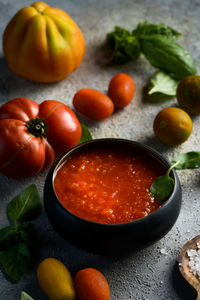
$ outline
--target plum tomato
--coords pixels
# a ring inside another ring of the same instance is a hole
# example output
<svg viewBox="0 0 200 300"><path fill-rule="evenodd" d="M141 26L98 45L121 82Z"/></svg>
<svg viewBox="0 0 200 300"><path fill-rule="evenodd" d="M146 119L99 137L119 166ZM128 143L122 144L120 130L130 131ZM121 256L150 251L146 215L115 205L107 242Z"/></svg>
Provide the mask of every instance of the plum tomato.
<svg viewBox="0 0 200 300"><path fill-rule="evenodd" d="M157 115L154 121L153 128L154 128L154 132L158 139L163 143L170 146L176 146L180 144L181 144L187 140L192 132L193 125L190 117L186 112L179 108L173 107L167 107L160 111Z"/></svg>
<svg viewBox="0 0 200 300"><path fill-rule="evenodd" d="M108 283L106 279L102 273L101 272L94 268L88 268L80 270L76 273L75 278L75 288L77 296L79 300L109 300L110 296L110 291Z"/></svg>
<svg viewBox="0 0 200 300"><path fill-rule="evenodd" d="M131 101L134 95L135 91L135 84L133 79L130 75L123 73L118 73L112 78L109 84L108 93L108 95L114 103L114 105L118 108L122 108L128 105Z"/></svg>
<svg viewBox="0 0 200 300"><path fill-rule="evenodd" d="M0 107L0 173L1 173L9 177L18 179L32 176L45 169L52 163L55 157L60 155L70 148L78 144L81 136L81 126L75 114L65 105L59 101L51 100L47 100L40 104L41 105L27 98L21 97L8 101L7 103Z"/></svg>
<svg viewBox="0 0 200 300"><path fill-rule="evenodd" d="M99 91L94 89L89 89L85 88L80 90L74 95L73 102L73 104L76 110L87 117L94 120L102 120L107 118L113 113L114 107L112 100L107 96Z"/></svg>

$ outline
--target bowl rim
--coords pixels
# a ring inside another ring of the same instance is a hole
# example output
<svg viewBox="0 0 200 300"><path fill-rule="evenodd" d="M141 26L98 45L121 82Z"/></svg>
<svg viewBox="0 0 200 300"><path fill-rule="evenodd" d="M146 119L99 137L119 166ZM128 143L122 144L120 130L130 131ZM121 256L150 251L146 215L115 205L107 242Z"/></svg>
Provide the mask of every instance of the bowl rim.
<svg viewBox="0 0 200 300"><path fill-rule="evenodd" d="M150 214L146 216L136 220L129 222L112 224L100 223L88 220L78 216L74 214L70 211L62 204L57 195L54 188L54 181L56 174L61 167L64 163L67 157L71 155L72 153L77 151L81 148L88 147L86 146L94 143L113 142L126 143L134 145L147 151L153 155L158 161L160 160L168 169L171 165L170 162L158 151L151 147L141 142L136 141L127 139L119 138L98 138L88 141L84 142L75 146L75 147L71 148L62 155L53 167L51 175L51 183L57 204L67 213L74 217L75 219L80 220L84 223L93 225L101 227L116 228L121 228L131 226L134 224L138 224L150 221L152 219L160 214L160 211L169 206L175 195L178 188L178 183L179 181L178 176L174 168L171 170L172 176L174 180L174 187L169 197L162 206Z"/></svg>

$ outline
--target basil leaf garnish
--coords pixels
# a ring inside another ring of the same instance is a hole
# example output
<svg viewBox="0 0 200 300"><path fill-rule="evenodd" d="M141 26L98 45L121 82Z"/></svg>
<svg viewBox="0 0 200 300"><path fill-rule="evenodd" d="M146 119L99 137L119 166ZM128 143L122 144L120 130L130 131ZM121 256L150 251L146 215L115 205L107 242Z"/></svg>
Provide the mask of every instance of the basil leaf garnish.
<svg viewBox="0 0 200 300"><path fill-rule="evenodd" d="M158 202L161 202L169 196L173 189L174 185L174 179L171 177L169 175L172 169L179 164L179 161L178 161L170 167L167 171L165 175L157 177L153 182L150 188L150 191L151 193L155 198Z"/></svg>
<svg viewBox="0 0 200 300"><path fill-rule="evenodd" d="M22 290L21 296L21 300L34 300L32 297L23 291Z"/></svg>
<svg viewBox="0 0 200 300"><path fill-rule="evenodd" d="M151 95L157 93L159 93L170 96L174 96L176 95L176 91L179 81L173 78L166 73L162 71L158 71L151 77L149 83L149 87L148 94Z"/></svg>
<svg viewBox="0 0 200 300"><path fill-rule="evenodd" d="M88 128L83 124L81 124L82 133L81 138L79 143L81 143L92 140L93 138Z"/></svg>
<svg viewBox="0 0 200 300"><path fill-rule="evenodd" d="M0 253L0 257L1 263L5 272L8 277L14 281L19 281L26 270L28 269L31 257L30 252L28 248L25 244L22 243L17 241L16 243L4 250Z"/></svg>
<svg viewBox="0 0 200 300"><path fill-rule="evenodd" d="M190 151L192 152L183 153L178 155L178 156L174 158L173 163L176 163L174 162L179 161L179 163L176 167L176 169L188 169L199 168L200 166L200 152L194 151Z"/></svg>
<svg viewBox="0 0 200 300"><path fill-rule="evenodd" d="M20 221L30 220L34 218L39 211L40 211L41 207L40 197L36 186L34 183L27 188L19 195L17 196L9 203L8 208L8 215L9 217L13 222Z"/></svg>

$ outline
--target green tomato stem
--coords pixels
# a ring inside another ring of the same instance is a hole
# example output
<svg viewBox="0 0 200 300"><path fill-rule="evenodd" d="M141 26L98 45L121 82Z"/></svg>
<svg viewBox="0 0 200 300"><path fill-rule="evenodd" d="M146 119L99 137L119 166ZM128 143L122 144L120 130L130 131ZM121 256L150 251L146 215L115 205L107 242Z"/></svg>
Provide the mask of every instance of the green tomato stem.
<svg viewBox="0 0 200 300"><path fill-rule="evenodd" d="M29 121L25 122L27 129L30 133L37 137L42 137L46 138L47 126L46 121L43 119L41 119L37 117L38 118L30 119Z"/></svg>

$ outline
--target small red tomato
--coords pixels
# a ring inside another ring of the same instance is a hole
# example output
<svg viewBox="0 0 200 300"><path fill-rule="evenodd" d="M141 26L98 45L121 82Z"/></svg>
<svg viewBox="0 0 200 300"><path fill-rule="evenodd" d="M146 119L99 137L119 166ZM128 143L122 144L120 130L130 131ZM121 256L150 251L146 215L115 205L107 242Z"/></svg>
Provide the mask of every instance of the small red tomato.
<svg viewBox="0 0 200 300"><path fill-rule="evenodd" d="M122 108L128 105L131 101L134 95L135 91L135 84L133 78L127 74L123 73L118 73L112 78L109 84L108 93L108 95L112 100L117 108Z"/></svg>
<svg viewBox="0 0 200 300"><path fill-rule="evenodd" d="M73 104L77 111L89 118L95 120L102 120L108 118L112 113L114 109L114 106L112 101L109 97L102 93L94 89L89 89L85 88L78 91L74 96L73 100Z"/></svg>
<svg viewBox="0 0 200 300"><path fill-rule="evenodd" d="M75 289L79 300L109 300L110 296L110 291L108 283L106 279L102 273L96 269L94 268L87 268L77 272L75 276Z"/></svg>

